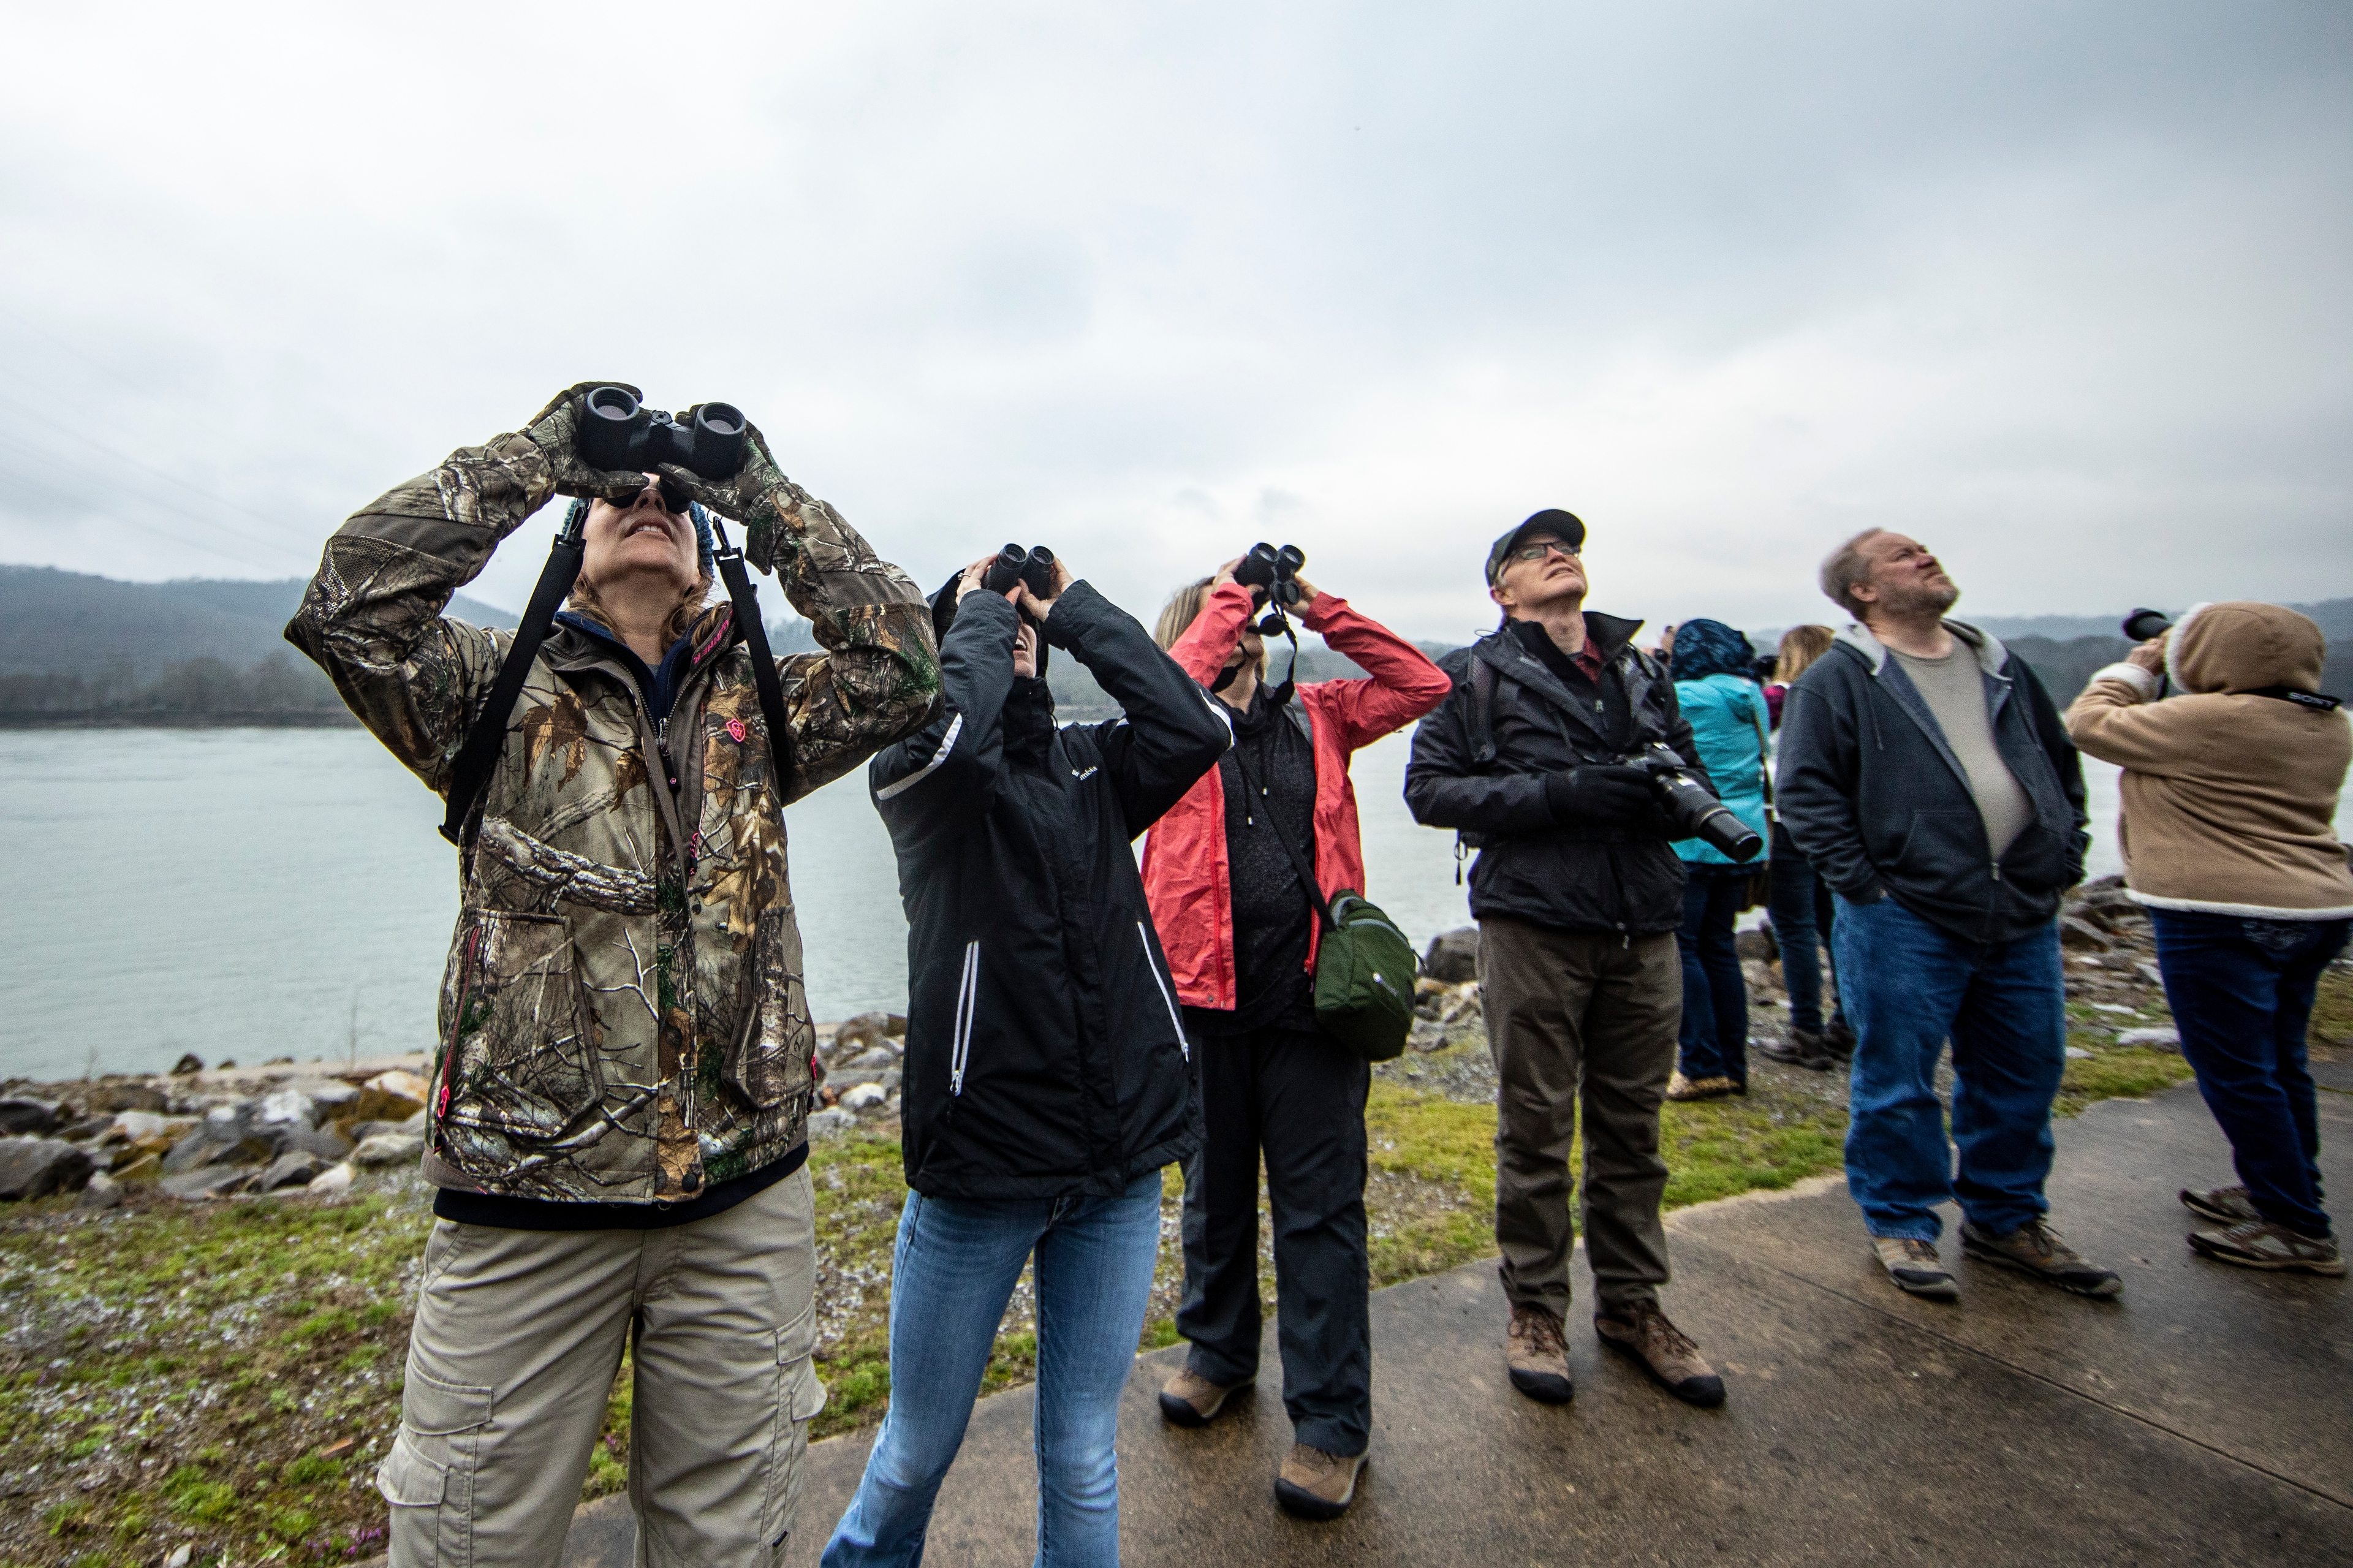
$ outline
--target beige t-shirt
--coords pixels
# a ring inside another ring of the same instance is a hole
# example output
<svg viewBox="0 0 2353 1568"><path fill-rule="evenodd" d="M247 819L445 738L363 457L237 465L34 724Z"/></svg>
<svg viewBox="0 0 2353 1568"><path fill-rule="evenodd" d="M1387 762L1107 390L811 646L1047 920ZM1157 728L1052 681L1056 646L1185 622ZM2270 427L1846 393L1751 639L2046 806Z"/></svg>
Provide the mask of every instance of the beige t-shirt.
<svg viewBox="0 0 2353 1568"><path fill-rule="evenodd" d="M1924 658L1889 648L1923 697L1968 776L1993 856L1997 860L2035 818L2032 804L2000 756L1994 735L1979 664L1973 649L1957 640L1953 650L1942 658Z"/></svg>

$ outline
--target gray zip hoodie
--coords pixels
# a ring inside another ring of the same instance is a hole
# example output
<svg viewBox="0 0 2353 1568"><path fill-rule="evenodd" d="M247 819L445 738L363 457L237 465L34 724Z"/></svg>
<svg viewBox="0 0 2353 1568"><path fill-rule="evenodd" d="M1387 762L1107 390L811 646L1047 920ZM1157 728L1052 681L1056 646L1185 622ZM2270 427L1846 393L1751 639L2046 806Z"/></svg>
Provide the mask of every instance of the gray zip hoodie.
<svg viewBox="0 0 2353 1568"><path fill-rule="evenodd" d="M1777 774L1778 815L1799 849L1837 892L1857 903L1892 895L1909 911L1967 942L2000 942L2024 936L2052 921L2064 891L2080 880L2088 837L2081 763L2049 696L2030 668L1987 632L1951 619L1945 626L1975 653L1981 670L1996 742L2002 759L2032 804L2034 820L1996 861L1961 763L1900 662L1864 627L1850 626L1792 688L1785 710Z"/></svg>

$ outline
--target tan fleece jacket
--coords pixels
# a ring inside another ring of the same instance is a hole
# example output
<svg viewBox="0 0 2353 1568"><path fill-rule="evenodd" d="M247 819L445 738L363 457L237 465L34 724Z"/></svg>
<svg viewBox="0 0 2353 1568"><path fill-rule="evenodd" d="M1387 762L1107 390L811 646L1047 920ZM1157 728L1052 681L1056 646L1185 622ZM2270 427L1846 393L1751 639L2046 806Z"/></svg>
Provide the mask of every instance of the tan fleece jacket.
<svg viewBox="0 0 2353 1568"><path fill-rule="evenodd" d="M2274 686L2311 691L2319 682L2327 642L2310 618L2278 606L2247 601L2196 605L2178 625L2167 644L2167 666L2179 693L2158 703L2158 678L2127 663L2097 671L2063 718L2081 752L2122 766L2122 837L2128 885L2137 900L2156 908L2292 920L2353 918L2353 873L2331 825L2353 752L2353 729L2344 712L2255 693Z"/></svg>

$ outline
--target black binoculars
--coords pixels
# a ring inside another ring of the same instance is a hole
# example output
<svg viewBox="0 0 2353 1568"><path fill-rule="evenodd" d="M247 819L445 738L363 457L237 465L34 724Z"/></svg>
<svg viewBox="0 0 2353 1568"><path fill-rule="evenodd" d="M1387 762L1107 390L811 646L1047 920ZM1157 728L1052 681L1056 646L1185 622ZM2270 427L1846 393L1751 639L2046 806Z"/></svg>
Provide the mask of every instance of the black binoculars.
<svg viewBox="0 0 2353 1568"><path fill-rule="evenodd" d="M1262 594L1263 599L1284 608L1297 604L1300 595L1295 574L1304 562L1303 552L1290 543L1278 548L1263 542L1254 544L1233 571L1236 581Z"/></svg>
<svg viewBox="0 0 2353 1568"><path fill-rule="evenodd" d="M985 571L981 585L987 591L1001 594L1012 590L1018 584L1026 584L1032 595L1042 601L1053 596L1055 557L1050 549L1041 545L1026 550L1017 542L1008 542Z"/></svg>
<svg viewBox="0 0 2353 1568"><path fill-rule="evenodd" d="M2137 643L2145 642L2165 634L2172 628L2173 623L2164 612L2147 608L2137 608L2123 621L2121 628L2126 637Z"/></svg>
<svg viewBox="0 0 2353 1568"><path fill-rule="evenodd" d="M589 392L575 437L575 448L582 460L596 469L645 472L667 463L682 467L707 479L723 479L733 476L744 461L747 421L736 407L723 403L708 403L688 410L684 424L669 412L646 407L627 387L603 386Z"/></svg>

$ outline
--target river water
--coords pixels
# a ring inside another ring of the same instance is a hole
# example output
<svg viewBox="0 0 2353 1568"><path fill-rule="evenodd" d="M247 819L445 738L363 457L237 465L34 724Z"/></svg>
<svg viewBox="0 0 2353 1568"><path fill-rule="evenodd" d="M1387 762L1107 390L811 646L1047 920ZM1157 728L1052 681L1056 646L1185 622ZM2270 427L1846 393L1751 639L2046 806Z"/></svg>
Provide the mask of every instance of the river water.
<svg viewBox="0 0 2353 1568"><path fill-rule="evenodd" d="M163 1069L191 1050L209 1063L429 1049L440 969L457 909L456 852L438 837L439 802L360 730L0 731L0 1078ZM905 1003L905 934L889 840L867 797L861 769L787 812L793 881L807 948L807 986L817 1017L832 1019ZM1463 889L1455 885L1451 835L1414 825L1400 799L1408 738L1400 733L1362 752L1355 763L1370 894L1417 943L1469 921ZM2086 762L2094 816L2093 875L2115 870L2116 770Z"/></svg>

